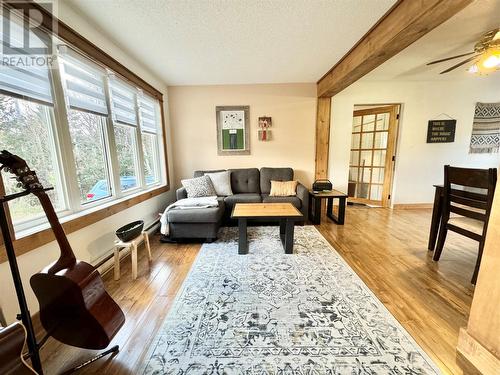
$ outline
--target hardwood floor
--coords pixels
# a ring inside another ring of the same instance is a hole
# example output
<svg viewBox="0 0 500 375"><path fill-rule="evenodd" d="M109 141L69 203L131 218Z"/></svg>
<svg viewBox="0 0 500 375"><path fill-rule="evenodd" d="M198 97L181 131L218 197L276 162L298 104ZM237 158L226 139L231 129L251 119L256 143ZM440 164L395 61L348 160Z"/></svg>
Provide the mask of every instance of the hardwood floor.
<svg viewBox="0 0 500 375"><path fill-rule="evenodd" d="M338 226L324 219L318 229L336 249L403 326L431 357L445 374L466 374L457 362L456 355L459 328L466 326L473 293L473 287L470 282L478 250L478 243L455 233L449 235L440 262L433 262L431 252L427 251L427 244L431 213L431 209L393 210L381 208L368 208L351 206L346 209L346 225Z"/></svg>
<svg viewBox="0 0 500 375"><path fill-rule="evenodd" d="M346 212L346 222L344 226L338 226L324 217L318 229L437 364L445 374L469 374L461 368L455 354L459 328L466 325L473 289L469 282L474 266L477 253L477 243L450 232L440 262L432 262L432 255L426 250L430 217L430 209L394 210L349 206ZM121 351L113 358L102 359L81 370L80 374L135 374L137 364L168 311L200 248L200 244L160 244L156 235L151 237L153 260L150 269L143 246L139 250L139 278L131 282L130 258L123 259L121 281L113 281L113 272L108 272L103 277L108 290L126 313L126 324L112 342L120 345ZM50 339L42 350L42 358L46 374L56 374L91 357L93 352L72 348Z"/></svg>
<svg viewBox="0 0 500 375"><path fill-rule="evenodd" d="M121 278L118 282L113 280L113 271L107 272L103 277L107 290L124 311L126 318L125 324L114 339L111 345L120 345L120 352L112 358L108 356L82 369L78 374L135 374L138 361L164 319L201 246L200 244L163 244L159 242L159 235L151 236L151 247L153 260L150 267L143 244L138 250L138 278L133 282L131 278L131 270L130 257L123 258L121 269ZM50 338L41 352L45 374L58 374L89 359L99 352L78 349L66 346Z"/></svg>

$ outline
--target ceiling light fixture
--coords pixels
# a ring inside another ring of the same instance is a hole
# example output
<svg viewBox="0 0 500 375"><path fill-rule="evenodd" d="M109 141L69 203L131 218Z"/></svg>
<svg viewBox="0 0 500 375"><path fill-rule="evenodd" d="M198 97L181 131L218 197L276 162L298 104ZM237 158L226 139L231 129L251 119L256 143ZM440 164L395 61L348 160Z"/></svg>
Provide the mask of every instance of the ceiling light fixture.
<svg viewBox="0 0 500 375"><path fill-rule="evenodd" d="M500 69L500 48L490 48L483 53L476 62L474 62L472 66L469 67L468 72L474 74L480 74L478 75L488 74L496 71Z"/></svg>
<svg viewBox="0 0 500 375"><path fill-rule="evenodd" d="M466 70L470 73L482 75L483 74L488 74L500 70L500 27L486 32L474 46L474 51L444 58L430 62L426 65L431 65L457 59L455 58L466 57L465 59L440 73L443 74L450 72L468 63L473 64Z"/></svg>
<svg viewBox="0 0 500 375"><path fill-rule="evenodd" d="M490 69L497 67L499 64L500 66L500 50L494 52L485 59L482 63L482 64L485 68Z"/></svg>

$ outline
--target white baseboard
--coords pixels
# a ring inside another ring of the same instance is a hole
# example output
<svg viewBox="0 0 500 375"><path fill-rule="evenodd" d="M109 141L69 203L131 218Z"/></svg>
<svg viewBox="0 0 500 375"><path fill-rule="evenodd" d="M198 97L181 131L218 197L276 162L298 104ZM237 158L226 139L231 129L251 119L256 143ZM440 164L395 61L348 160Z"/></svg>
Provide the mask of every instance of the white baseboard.
<svg viewBox="0 0 500 375"><path fill-rule="evenodd" d="M433 205L432 203L405 203L401 204L395 204L393 205L393 209L401 209L399 210L408 209L432 209Z"/></svg>

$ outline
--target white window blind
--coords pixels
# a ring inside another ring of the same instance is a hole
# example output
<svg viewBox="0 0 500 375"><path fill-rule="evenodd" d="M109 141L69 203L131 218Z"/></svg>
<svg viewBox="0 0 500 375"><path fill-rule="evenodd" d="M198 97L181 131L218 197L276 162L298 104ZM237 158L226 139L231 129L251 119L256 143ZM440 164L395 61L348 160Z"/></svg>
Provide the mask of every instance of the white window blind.
<svg viewBox="0 0 500 375"><path fill-rule="evenodd" d="M136 96L139 91L135 88L130 86L122 80L117 78L112 75L110 80L111 94L111 99L113 110L114 120L120 123L137 126L138 125L136 109Z"/></svg>
<svg viewBox="0 0 500 375"><path fill-rule="evenodd" d="M2 42L3 59L0 67L0 91L7 95L15 96L23 99L35 101L49 105L53 104L51 85L48 66L41 64L37 65L32 63L33 57L28 48L33 46L37 47L45 45L42 39L30 30L29 35L30 44L26 48L24 45L24 29L22 20L16 18L7 19L4 14L1 18L2 24L0 28L0 39ZM30 66L25 62L31 62ZM8 33L4 34L7 29ZM23 55L26 59L22 59Z"/></svg>
<svg viewBox="0 0 500 375"><path fill-rule="evenodd" d="M158 103L154 99L142 94L140 97L139 101L141 120L141 130L152 133L156 133L158 129L158 118L156 108Z"/></svg>
<svg viewBox="0 0 500 375"><path fill-rule="evenodd" d="M84 111L105 116L109 114L106 102L105 85L105 81L106 71L82 56L78 56L67 47L63 46L59 48L62 68L62 76L68 102L70 108Z"/></svg>

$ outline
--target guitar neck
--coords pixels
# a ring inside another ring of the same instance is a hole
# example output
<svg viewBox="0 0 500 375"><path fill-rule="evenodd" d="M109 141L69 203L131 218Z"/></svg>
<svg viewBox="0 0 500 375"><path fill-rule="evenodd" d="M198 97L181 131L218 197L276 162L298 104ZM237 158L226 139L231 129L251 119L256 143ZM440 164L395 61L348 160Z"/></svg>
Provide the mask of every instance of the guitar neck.
<svg viewBox="0 0 500 375"><path fill-rule="evenodd" d="M49 197L45 192L42 191L38 192L34 192L40 202L50 224L60 249L60 256L58 260L51 268L50 272L55 273L64 268L72 266L75 262L76 258L62 226L59 221Z"/></svg>

